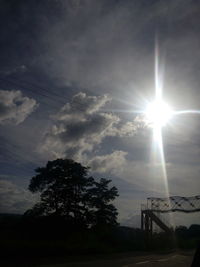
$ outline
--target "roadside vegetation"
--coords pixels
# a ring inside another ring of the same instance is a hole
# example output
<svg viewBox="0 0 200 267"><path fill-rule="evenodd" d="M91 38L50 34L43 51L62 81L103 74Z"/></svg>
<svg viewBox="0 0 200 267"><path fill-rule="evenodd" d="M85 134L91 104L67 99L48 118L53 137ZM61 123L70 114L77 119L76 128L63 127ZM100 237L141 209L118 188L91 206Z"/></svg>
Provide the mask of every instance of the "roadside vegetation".
<svg viewBox="0 0 200 267"><path fill-rule="evenodd" d="M192 225L188 228L184 226L180 226L175 229L171 235L162 232L158 233L154 233L148 243L145 234L141 229L136 229L119 225L117 221L117 210L112 201L118 196L118 191L116 187L111 185L111 180L105 178L97 179L88 175L89 169L72 160L66 159L58 159L53 161L48 162L45 167L36 169L36 175L30 180L29 189L31 192L40 194L40 201L35 206L25 212L24 215L0 214L0 233L1 237L0 246L1 253L3 257L22 258L33 258L62 256L107 254L119 252L155 250L168 250L177 248L186 249L191 249L196 248L197 244L200 240L200 225Z"/></svg>

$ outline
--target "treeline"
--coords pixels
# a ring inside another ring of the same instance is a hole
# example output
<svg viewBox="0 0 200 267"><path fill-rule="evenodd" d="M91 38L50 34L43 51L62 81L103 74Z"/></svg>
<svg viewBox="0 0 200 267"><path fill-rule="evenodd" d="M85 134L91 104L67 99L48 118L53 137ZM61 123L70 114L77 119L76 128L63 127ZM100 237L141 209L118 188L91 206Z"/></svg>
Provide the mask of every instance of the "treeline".
<svg viewBox="0 0 200 267"><path fill-rule="evenodd" d="M185 249L191 249L196 248L197 244L200 240L200 225L192 225L188 228L184 226L180 226L176 228L173 235L170 235L163 232L153 234L149 244L146 243L145 233L140 229L136 229L117 225L115 226L104 226L97 228L69 228L63 218L44 216L36 218L32 218L25 216L8 216L4 215L0 217L0 234L1 236L0 247L3 257L25 257L29 258L80 255L95 255L101 253L107 254L119 252L157 250L155 251L174 249L178 248Z"/></svg>
<svg viewBox="0 0 200 267"><path fill-rule="evenodd" d="M3 255L11 255L17 257L23 253L24 256L30 257L53 256L76 255L120 252L124 251L143 250L145 249L144 238L144 233L139 229L132 229L127 227L106 225L96 228L69 227L64 219L59 217L43 216L34 219L26 216L3 216L0 220L0 227L1 241L0 248Z"/></svg>

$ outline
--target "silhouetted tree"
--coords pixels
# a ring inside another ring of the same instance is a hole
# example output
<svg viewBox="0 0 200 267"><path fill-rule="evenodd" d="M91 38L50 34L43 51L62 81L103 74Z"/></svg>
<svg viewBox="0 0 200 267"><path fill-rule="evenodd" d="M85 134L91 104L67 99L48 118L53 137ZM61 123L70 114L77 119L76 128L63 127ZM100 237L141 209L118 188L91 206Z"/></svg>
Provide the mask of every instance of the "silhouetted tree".
<svg viewBox="0 0 200 267"><path fill-rule="evenodd" d="M118 195L116 187L108 188L108 186L111 180L101 179L100 182L96 182L93 177L89 176L88 175L89 168L81 165L81 164L69 159L58 159L53 161L49 161L46 166L35 170L37 174L30 180L29 190L34 193L36 192L40 192L40 202L35 205L32 209L27 211L25 215L38 216L48 216L48 215L65 218L69 222L76 224L89 225L106 224L115 225L117 217L117 210L110 202Z"/></svg>
<svg viewBox="0 0 200 267"><path fill-rule="evenodd" d="M118 191L116 187L109 188L108 186L111 181L101 177L100 182L94 182L94 187L88 190L89 200L89 204L93 210L92 215L92 223L94 226L105 225L116 225L117 223L117 217L118 213L117 210L113 204L110 204L110 201L114 200L118 195Z"/></svg>

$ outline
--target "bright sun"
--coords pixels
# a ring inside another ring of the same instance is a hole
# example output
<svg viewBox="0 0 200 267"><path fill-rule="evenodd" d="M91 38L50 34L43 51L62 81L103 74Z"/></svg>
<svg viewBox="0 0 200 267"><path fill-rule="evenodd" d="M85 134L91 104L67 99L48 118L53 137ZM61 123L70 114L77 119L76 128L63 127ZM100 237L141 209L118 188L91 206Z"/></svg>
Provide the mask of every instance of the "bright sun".
<svg viewBox="0 0 200 267"><path fill-rule="evenodd" d="M158 127L160 128L166 125L167 123L171 118L173 114L173 112L169 105L166 103L160 100L156 100L148 105L146 110L145 112L147 119L149 122L149 123L153 125L153 127Z"/></svg>

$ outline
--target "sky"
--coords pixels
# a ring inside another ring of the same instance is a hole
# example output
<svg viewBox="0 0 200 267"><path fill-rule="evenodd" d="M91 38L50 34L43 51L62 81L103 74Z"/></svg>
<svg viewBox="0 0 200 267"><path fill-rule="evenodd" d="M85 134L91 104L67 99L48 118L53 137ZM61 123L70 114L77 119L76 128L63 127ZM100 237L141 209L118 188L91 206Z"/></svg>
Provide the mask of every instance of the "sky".
<svg viewBox="0 0 200 267"><path fill-rule="evenodd" d="M154 156L152 127L147 124L143 117L134 111L146 109L146 104L155 98L155 48L157 44L159 62L158 70L162 77L164 99L175 110L200 110L200 46L199 23L200 2L193 0L43 0L1 0L0 19L2 25L0 35L0 213L22 213L33 205L38 197L26 190L36 167L45 165L47 161L59 158L71 158L90 168L91 173L97 178L103 177L110 178L119 191L119 196L115 203L119 212L119 221L125 224L137 224L141 205L147 197L163 197L167 195L194 196L200 194L200 134L200 114L196 113L174 116L162 130L167 180L164 179L160 165L152 162ZM200 214L181 215L173 214L175 222L185 225L199 222Z"/></svg>

